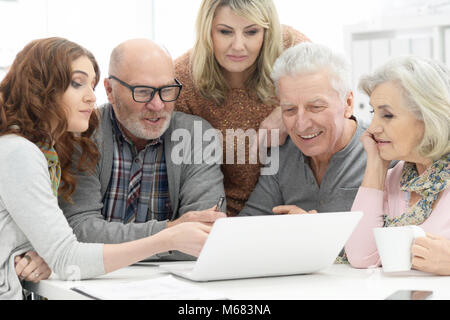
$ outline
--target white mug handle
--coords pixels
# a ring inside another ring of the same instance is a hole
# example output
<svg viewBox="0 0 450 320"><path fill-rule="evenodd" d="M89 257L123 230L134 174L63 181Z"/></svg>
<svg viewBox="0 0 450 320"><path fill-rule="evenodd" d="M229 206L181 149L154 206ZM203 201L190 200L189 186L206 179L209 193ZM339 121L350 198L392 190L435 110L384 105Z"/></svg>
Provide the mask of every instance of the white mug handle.
<svg viewBox="0 0 450 320"><path fill-rule="evenodd" d="M425 237L426 237L426 234L424 230L420 227L415 225L412 225L408 227L413 231L413 234L414 238Z"/></svg>

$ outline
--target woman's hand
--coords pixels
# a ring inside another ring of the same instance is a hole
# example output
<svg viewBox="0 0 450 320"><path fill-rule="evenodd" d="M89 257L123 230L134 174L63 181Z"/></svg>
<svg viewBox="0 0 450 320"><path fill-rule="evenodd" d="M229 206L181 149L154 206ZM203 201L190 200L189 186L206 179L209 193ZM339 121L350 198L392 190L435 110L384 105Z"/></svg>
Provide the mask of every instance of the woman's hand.
<svg viewBox="0 0 450 320"><path fill-rule="evenodd" d="M261 124L259 129L259 137L260 147L276 147L284 144L287 138L288 134L287 130L282 119L281 107L276 107L271 113ZM271 134L272 130L278 130L278 137L279 137L278 141L272 141ZM264 128L266 130L260 130Z"/></svg>
<svg viewBox="0 0 450 320"><path fill-rule="evenodd" d="M33 251L29 251L24 255L16 256L14 260L15 264L15 269L16 273L20 279L37 283L42 280L48 279L50 276L52 271L44 260L37 253Z"/></svg>
<svg viewBox="0 0 450 320"><path fill-rule="evenodd" d="M363 144L367 156L367 160L365 174L361 186L369 188L373 188L381 190L384 190L384 186L387 172L389 168L390 162L381 158L377 143L372 134L367 130L361 135L360 140Z"/></svg>
<svg viewBox="0 0 450 320"><path fill-rule="evenodd" d="M281 107L276 107L262 123L259 127L260 131L259 138L260 143L264 143L266 148L269 147L275 147L282 146L286 141L288 134L286 127L281 116ZM272 130L278 130L278 141L272 141L271 134ZM264 128L266 130L260 130Z"/></svg>
<svg viewBox="0 0 450 320"><path fill-rule="evenodd" d="M382 159L380 155L377 143L372 134L367 130L361 135L360 140L362 143L367 155L367 159L373 161L377 161L383 163L385 160Z"/></svg>
<svg viewBox="0 0 450 320"><path fill-rule="evenodd" d="M212 227L200 222L185 222L183 223L179 223L172 227L164 229L161 233L162 234L168 235L169 242L171 248L176 248L174 249L193 256L198 257L205 243L210 232Z"/></svg>
<svg viewBox="0 0 450 320"><path fill-rule="evenodd" d="M429 234L426 235L428 236L415 239L412 248L411 246L412 260L412 266L414 269L439 275L446 276L450 275L450 240L442 237Z"/></svg>
<svg viewBox="0 0 450 320"><path fill-rule="evenodd" d="M265 157L267 154L267 152L260 152L259 150L265 149L273 147L277 147L284 144L288 136L287 130L282 119L281 107L276 107L267 118L262 121L256 135L250 138L250 144L249 157L254 160L259 159L262 164L266 161ZM271 138L273 134L274 139Z"/></svg>

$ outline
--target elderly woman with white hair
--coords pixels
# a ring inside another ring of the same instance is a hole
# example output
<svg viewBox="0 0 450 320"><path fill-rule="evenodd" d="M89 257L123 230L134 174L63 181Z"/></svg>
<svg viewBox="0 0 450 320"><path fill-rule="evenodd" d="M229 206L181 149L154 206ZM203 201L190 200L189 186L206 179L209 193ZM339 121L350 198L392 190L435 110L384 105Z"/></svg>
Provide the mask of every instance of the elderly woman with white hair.
<svg viewBox="0 0 450 320"><path fill-rule="evenodd" d="M380 259L372 232L374 227L389 227L409 225L420 225L427 233L427 237L416 239L412 249L413 257L412 262L413 268L442 275L450 275L450 240L450 218L449 214L450 200L450 71L437 61L412 56L394 58L370 75L362 78L359 86L369 96L374 115L371 125L361 138L367 157L367 164L362 184L355 199L352 210L364 211L364 216L344 248L352 266L359 268L380 265ZM388 169L391 160L400 160L394 168Z"/></svg>

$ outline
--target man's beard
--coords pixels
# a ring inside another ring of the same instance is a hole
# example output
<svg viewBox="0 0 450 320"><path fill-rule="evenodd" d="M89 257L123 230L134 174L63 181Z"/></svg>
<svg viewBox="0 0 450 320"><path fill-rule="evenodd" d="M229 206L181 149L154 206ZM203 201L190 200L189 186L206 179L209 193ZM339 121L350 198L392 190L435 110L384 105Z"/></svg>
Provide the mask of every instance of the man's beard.
<svg viewBox="0 0 450 320"><path fill-rule="evenodd" d="M128 110L130 109L120 102L116 104L117 112L116 116L121 125L131 134L136 138L148 140L153 140L161 137L168 128L170 124L171 116L171 112L164 111L156 113L149 111L145 111L138 114L136 113L130 116ZM141 120L144 118L164 118L164 124L158 128L160 129L155 128L149 129L144 126ZM116 99L117 102L121 100Z"/></svg>

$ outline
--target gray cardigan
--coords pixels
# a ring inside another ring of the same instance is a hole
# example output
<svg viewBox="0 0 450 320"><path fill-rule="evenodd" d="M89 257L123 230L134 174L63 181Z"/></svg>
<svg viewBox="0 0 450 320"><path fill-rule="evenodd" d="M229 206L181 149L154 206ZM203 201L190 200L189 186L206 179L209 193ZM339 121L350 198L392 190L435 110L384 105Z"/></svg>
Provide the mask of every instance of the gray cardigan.
<svg viewBox="0 0 450 320"><path fill-rule="evenodd" d="M52 191L47 161L44 155L36 145L25 138L12 134L0 137L0 300L7 299L22 299L22 288L14 267L14 257L34 249L47 263L52 270L61 279L77 280L94 277L105 273L103 262L103 244L88 244L78 242L58 205L57 200Z"/></svg>
<svg viewBox="0 0 450 320"><path fill-rule="evenodd" d="M207 157L199 164L189 164L188 160L201 154L210 143L219 144L218 150L221 150L218 136L210 142L195 140L198 128L201 124L202 134L207 130L212 128L210 124L201 118L179 112L173 112L171 122L169 127L163 136L171 205L173 210L173 220L190 211L202 210L213 207L220 196L224 196L223 175L220 169L221 158L213 163L212 157ZM73 229L78 239L83 242L108 243L119 243L131 241L153 235L167 227L167 221L160 221L152 220L142 224L133 223L127 224L105 221L101 212L103 205L102 201L106 192L111 176L113 156L113 135L110 115L111 105L108 104L99 108L100 116L100 126L95 137L96 142L100 152L100 157L95 174L80 173L76 169L77 186L72 198L73 204L67 203L60 197L59 203L70 225ZM185 160L181 165L173 162L172 151L177 155L180 148L180 141L171 141L177 137L173 134L176 129L182 129L190 134L191 140L184 139L183 144L188 150L182 154ZM192 257L176 252L159 254L154 258L164 257L169 260L192 259Z"/></svg>

